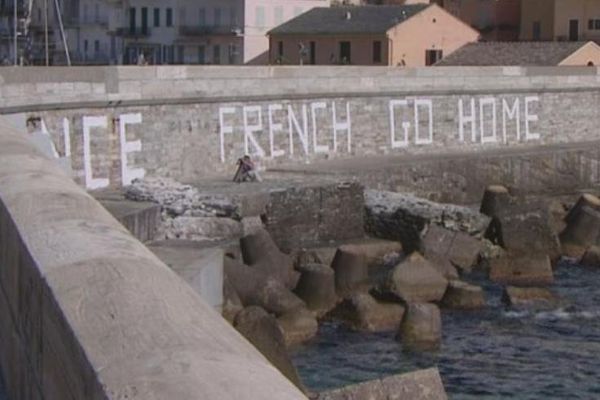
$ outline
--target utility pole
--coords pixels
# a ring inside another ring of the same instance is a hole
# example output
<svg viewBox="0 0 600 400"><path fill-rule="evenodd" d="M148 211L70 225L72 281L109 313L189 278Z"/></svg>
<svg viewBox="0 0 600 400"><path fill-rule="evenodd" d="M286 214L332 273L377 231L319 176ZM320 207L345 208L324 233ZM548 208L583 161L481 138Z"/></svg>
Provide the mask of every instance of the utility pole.
<svg viewBox="0 0 600 400"><path fill-rule="evenodd" d="M54 5L56 9L57 17L59 25L59 27L62 39L66 58L68 67L69 66L71 66L71 61L67 42L65 33L64 28L61 11L58 1L59 0L54 0Z"/></svg>
<svg viewBox="0 0 600 400"><path fill-rule="evenodd" d="M14 28L14 41L13 45L14 49L14 65L17 66L18 64L18 54L17 45L18 23L17 4L17 0L13 0L14 10L14 16L13 20Z"/></svg>
<svg viewBox="0 0 600 400"><path fill-rule="evenodd" d="M44 0L44 18L45 40L45 65L49 67L49 44L48 23L48 0Z"/></svg>

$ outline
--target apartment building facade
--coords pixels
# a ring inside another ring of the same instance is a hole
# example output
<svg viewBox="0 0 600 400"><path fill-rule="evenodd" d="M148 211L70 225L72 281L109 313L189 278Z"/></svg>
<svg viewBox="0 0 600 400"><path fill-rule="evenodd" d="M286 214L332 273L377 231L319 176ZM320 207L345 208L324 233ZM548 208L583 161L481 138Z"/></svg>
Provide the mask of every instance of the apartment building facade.
<svg viewBox="0 0 600 400"><path fill-rule="evenodd" d="M522 0L521 23L521 30L520 39L528 41L600 41L600 0Z"/></svg>
<svg viewBox="0 0 600 400"><path fill-rule="evenodd" d="M413 4L400 6L357 6L326 8L315 8L269 31L271 64L364 65L419 67L431 65L466 44L478 40L480 33L435 4Z"/></svg>
<svg viewBox="0 0 600 400"><path fill-rule="evenodd" d="M268 62L268 30L316 6L322 7L329 6L330 0L59 0L60 11L56 12L53 0L21 0L24 4L23 18L28 20L27 25L29 40L45 50L44 41L46 5L48 3L48 18L51 64L65 64L67 60L64 43L66 43L72 64L133 64L143 62L153 64L260 64ZM9 35L12 28L9 17L0 21L0 34L4 29ZM0 57L5 53L10 56L12 50L0 48ZM40 63L39 53L31 63ZM61 34L60 23L63 23L64 41ZM8 6L4 13L8 15L10 11ZM37 32L35 39L30 32Z"/></svg>
<svg viewBox="0 0 600 400"><path fill-rule="evenodd" d="M488 41L513 41L518 40L519 36L521 4L521 0L433 0L442 7L474 28L481 32L481 40Z"/></svg>

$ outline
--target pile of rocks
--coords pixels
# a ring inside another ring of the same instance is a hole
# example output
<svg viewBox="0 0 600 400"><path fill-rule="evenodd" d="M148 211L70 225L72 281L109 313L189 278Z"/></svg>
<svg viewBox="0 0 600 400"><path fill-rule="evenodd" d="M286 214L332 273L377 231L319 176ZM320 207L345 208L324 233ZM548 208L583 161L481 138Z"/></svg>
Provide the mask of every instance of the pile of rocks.
<svg viewBox="0 0 600 400"><path fill-rule="evenodd" d="M170 240L175 239L199 241L214 241L237 240L246 234L254 231L262 225L259 216L266 205L266 200L256 212L248 213L241 201L237 202L235 198L203 193L190 185L186 185L169 178L159 177L148 177L134 180L131 185L125 188L125 196L128 200L153 202L160 205L162 210L161 218L162 222L158 235L157 240L165 239Z"/></svg>

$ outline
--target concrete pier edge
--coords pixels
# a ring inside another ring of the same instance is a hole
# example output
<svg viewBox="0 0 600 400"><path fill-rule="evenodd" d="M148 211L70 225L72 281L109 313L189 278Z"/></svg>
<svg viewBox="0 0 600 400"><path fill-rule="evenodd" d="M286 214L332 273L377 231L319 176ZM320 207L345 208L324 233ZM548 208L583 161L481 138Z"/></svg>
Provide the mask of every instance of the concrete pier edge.
<svg viewBox="0 0 600 400"><path fill-rule="evenodd" d="M179 399L305 399L304 395L280 374L274 367L173 272L136 240L91 197L34 148L25 135L11 128L6 121L0 119L0 319L0 361L10 399Z"/></svg>

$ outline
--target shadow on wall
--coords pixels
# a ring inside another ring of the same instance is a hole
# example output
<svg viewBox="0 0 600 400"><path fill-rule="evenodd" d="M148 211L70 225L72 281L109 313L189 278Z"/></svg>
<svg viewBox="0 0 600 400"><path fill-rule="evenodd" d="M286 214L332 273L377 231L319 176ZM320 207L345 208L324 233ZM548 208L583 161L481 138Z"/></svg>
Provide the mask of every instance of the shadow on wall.
<svg viewBox="0 0 600 400"><path fill-rule="evenodd" d="M269 52L265 51L254 58L245 63L247 65L267 65L269 62Z"/></svg>

